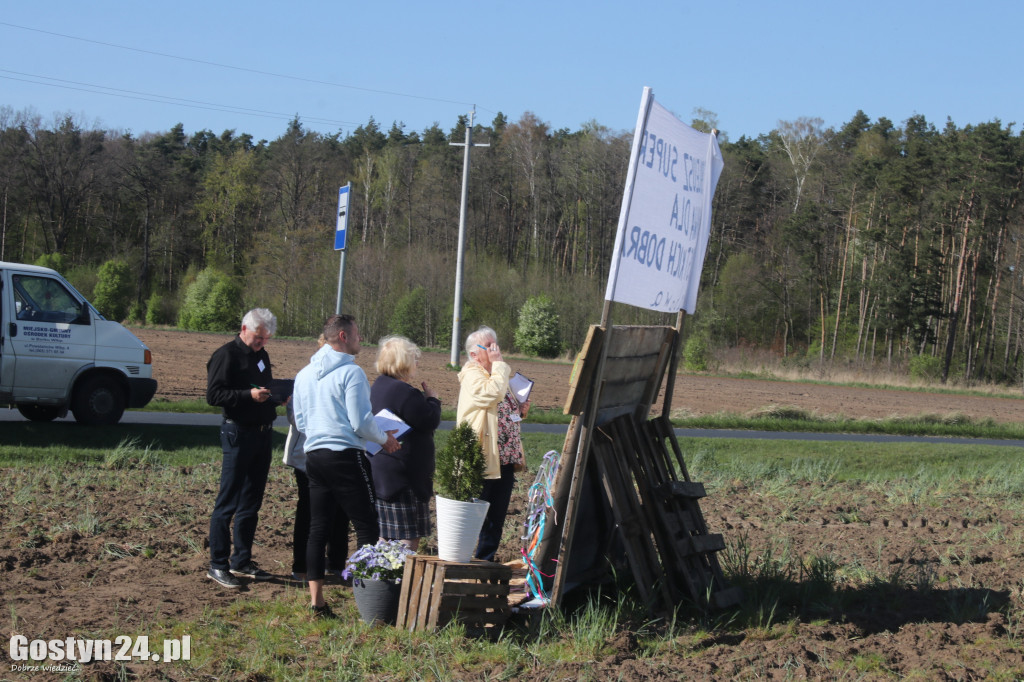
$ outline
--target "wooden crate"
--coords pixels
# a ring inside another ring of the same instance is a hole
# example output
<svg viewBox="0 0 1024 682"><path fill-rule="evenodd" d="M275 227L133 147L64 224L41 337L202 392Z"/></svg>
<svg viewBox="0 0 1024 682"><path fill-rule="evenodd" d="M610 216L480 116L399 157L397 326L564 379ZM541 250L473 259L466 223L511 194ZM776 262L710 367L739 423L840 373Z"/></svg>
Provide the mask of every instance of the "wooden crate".
<svg viewBox="0 0 1024 682"><path fill-rule="evenodd" d="M496 634L506 622L510 613L508 599L512 569L502 564L476 560L466 563L444 561L435 556L411 555L406 561L400 596L397 627L413 630L431 630L439 628L454 620L465 625L468 634Z"/></svg>

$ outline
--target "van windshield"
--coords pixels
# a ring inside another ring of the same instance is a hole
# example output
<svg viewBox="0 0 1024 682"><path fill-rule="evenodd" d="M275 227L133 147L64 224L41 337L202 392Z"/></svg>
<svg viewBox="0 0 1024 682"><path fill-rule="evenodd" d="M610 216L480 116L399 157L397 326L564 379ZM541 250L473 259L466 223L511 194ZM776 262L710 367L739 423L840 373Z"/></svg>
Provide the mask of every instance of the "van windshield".
<svg viewBox="0 0 1024 682"><path fill-rule="evenodd" d="M16 316L18 320L63 323L74 323L80 315L81 307L77 299L59 282L51 278L28 275L13 275L12 280L14 292Z"/></svg>

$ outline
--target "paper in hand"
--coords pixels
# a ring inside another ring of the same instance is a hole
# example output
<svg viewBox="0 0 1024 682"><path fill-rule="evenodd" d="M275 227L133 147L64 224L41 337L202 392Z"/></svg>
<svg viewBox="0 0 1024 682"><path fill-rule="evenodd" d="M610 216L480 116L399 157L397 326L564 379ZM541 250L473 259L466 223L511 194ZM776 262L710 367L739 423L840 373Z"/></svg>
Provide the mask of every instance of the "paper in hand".
<svg viewBox="0 0 1024 682"><path fill-rule="evenodd" d="M383 409L374 416L375 421L382 431L398 431L393 434L396 440L405 434L411 427L399 417L389 410ZM368 440L366 447L366 452L370 457L376 454L381 450L382 445Z"/></svg>
<svg viewBox="0 0 1024 682"><path fill-rule="evenodd" d="M523 403L527 401L532 390L534 382L517 371L510 379L509 385L513 395L519 403Z"/></svg>

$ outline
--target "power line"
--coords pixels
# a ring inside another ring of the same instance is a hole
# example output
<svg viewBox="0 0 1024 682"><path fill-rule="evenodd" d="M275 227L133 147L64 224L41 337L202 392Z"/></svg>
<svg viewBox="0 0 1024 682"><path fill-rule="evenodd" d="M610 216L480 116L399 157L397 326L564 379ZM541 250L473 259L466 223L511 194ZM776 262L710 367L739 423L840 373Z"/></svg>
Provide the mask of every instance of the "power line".
<svg viewBox="0 0 1024 682"><path fill-rule="evenodd" d="M120 49L221 68L267 76L365 92L466 106L475 106L471 103L432 97L356 86L254 69L165 53L75 36L0 21L0 25L108 47Z"/></svg>
<svg viewBox="0 0 1024 682"><path fill-rule="evenodd" d="M141 92L94 84L56 78L42 75L25 73L0 68L0 73L15 74L14 76L0 76L1 78L40 85L105 95L158 103L173 104L186 107L269 118L290 120L296 115L269 111L173 97L151 93ZM300 119L306 122L334 125L360 125L359 123L316 117L304 117ZM29 79L42 79L55 82L45 82Z"/></svg>

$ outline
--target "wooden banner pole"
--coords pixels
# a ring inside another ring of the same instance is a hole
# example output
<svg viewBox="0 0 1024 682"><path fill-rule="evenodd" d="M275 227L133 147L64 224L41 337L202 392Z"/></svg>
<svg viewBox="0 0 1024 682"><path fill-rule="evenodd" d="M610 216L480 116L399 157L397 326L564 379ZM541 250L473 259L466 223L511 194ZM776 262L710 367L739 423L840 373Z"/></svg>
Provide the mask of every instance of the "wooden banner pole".
<svg viewBox="0 0 1024 682"><path fill-rule="evenodd" d="M674 390L676 376L681 345L681 335L686 311L681 308L678 312L675 328L676 334L674 342L674 346L670 356L667 382L662 414L666 419L670 418L670 413Z"/></svg>

